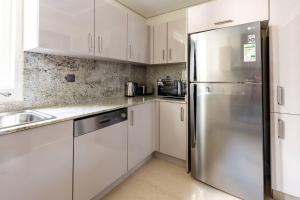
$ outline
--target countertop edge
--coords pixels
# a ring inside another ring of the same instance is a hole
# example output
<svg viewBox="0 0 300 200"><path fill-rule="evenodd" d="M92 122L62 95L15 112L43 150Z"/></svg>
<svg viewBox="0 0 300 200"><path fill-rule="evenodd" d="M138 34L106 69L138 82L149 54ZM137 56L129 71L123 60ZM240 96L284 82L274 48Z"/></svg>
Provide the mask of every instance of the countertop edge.
<svg viewBox="0 0 300 200"><path fill-rule="evenodd" d="M62 117L54 116L57 118L40 122L12 127L5 129L0 130L0 137L3 136L12 134L28 130L45 126L64 122L78 119L86 117L116 110L124 108L127 108L151 102L159 101L162 102L167 102L174 103L187 104L187 102L183 100L170 99L166 99L158 97L156 98L150 99L137 102L128 103L127 105L117 105L115 106L111 105L111 107L106 109L100 109L93 112L78 114L68 117ZM31 110L39 111L45 109L43 108L39 109L33 109Z"/></svg>

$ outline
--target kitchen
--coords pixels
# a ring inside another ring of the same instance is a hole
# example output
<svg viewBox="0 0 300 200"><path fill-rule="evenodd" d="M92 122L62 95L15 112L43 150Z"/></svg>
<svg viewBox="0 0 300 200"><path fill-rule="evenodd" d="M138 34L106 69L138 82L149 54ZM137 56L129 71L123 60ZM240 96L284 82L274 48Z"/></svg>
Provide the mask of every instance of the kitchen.
<svg viewBox="0 0 300 200"><path fill-rule="evenodd" d="M162 0L158 2L143 0L13 0L0 2L1 23L0 42L0 200L33 200L44 199L70 200L163 199L204 199L289 200L300 199L300 159L297 154L300 150L299 140L300 108L298 104L300 93L292 89L299 85L297 59L299 53L300 3L295 0Z"/></svg>

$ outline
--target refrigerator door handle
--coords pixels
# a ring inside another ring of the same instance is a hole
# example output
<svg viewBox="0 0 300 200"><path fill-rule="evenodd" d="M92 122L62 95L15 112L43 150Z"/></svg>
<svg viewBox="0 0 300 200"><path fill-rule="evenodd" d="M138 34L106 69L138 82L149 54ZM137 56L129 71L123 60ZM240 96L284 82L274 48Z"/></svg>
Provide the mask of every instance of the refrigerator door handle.
<svg viewBox="0 0 300 200"><path fill-rule="evenodd" d="M195 148L196 146L196 128L196 123L197 105L197 86L195 83L192 87L191 92L191 98L190 100L191 110L190 114L191 112L190 120L191 124L191 134L192 140L191 144L192 148Z"/></svg>
<svg viewBox="0 0 300 200"><path fill-rule="evenodd" d="M190 63L189 61L190 67L190 80L192 81L196 81L197 79L197 74L196 69L197 65L196 60L196 51L195 42L193 42L190 38L191 42L190 57Z"/></svg>

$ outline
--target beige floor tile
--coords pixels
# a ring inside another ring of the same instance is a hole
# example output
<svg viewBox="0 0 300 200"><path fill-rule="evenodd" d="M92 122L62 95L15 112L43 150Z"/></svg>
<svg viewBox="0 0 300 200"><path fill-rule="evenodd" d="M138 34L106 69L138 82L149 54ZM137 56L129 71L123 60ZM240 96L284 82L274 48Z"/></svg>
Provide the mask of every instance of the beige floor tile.
<svg viewBox="0 0 300 200"><path fill-rule="evenodd" d="M188 174L186 173L184 168L175 165L166 161L154 158L150 161L134 174L124 182L107 195L103 200L238 200L238 199L195 180Z"/></svg>

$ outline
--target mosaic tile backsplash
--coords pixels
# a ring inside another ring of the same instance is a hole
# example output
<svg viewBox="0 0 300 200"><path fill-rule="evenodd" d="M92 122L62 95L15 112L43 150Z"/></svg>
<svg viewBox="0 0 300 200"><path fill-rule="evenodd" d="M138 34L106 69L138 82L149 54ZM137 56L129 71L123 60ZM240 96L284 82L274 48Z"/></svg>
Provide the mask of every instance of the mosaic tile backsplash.
<svg viewBox="0 0 300 200"><path fill-rule="evenodd" d="M165 66L138 66L126 63L122 63L106 61L95 61L91 59L74 58L68 57L26 52L24 56L24 78L23 94L24 98L23 102L0 104L0 112L24 109L71 104L87 101L92 101L100 98L109 97L119 97L124 96L124 89L126 81L135 81L141 83L150 83L156 86L156 79L163 78L167 75L180 80L185 69L185 64ZM65 77L69 74L75 74L75 82L67 82Z"/></svg>

